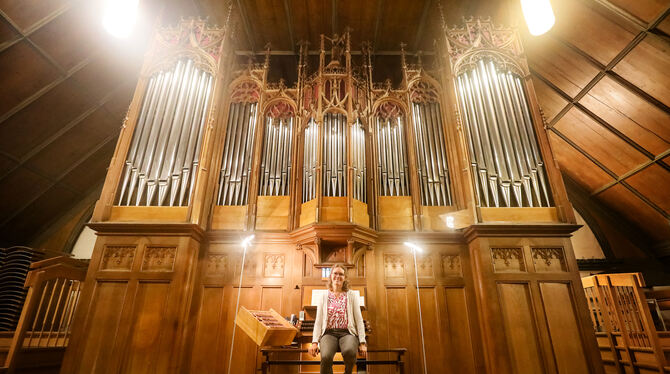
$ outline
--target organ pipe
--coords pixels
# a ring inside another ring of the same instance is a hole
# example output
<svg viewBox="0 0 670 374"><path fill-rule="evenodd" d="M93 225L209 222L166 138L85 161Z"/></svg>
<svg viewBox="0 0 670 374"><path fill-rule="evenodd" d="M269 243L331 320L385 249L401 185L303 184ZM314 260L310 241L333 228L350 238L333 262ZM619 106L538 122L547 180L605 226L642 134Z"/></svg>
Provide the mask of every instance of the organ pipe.
<svg viewBox="0 0 670 374"><path fill-rule="evenodd" d="M230 206L237 205L246 205L248 198L248 188L251 171L251 165L254 143L254 138L256 120L257 102L241 101L231 103L229 113L223 153L222 166L220 172L217 204Z"/></svg>
<svg viewBox="0 0 670 374"><path fill-rule="evenodd" d="M303 174L303 203L311 200L316 197L316 180L317 162L318 130L318 126L314 120L310 118L310 122L305 130L304 143Z"/></svg>
<svg viewBox="0 0 670 374"><path fill-rule="evenodd" d="M533 127L526 95L520 77L507 69L498 70L493 60L481 58L470 69L459 74L456 79L459 104L466 130L473 177L479 205L487 207L546 207L552 204L541 155Z"/></svg>
<svg viewBox="0 0 670 374"><path fill-rule="evenodd" d="M199 68L189 59L180 59L171 69L154 73L149 80L137 123L126 159L116 203L123 206L183 206L189 204L199 162L201 143L213 81L212 76Z"/></svg>
<svg viewBox="0 0 670 374"><path fill-rule="evenodd" d="M260 175L259 195L266 196L281 196L289 194L289 183L292 167L291 152L293 132L293 118L275 118L271 116L266 116L263 148L263 152L261 160Z"/></svg>
<svg viewBox="0 0 670 374"><path fill-rule="evenodd" d="M362 125L360 121L356 121L351 129L352 160L353 184L352 188L353 198L366 203L366 170L365 147L365 133Z"/></svg>
<svg viewBox="0 0 670 374"><path fill-rule="evenodd" d="M323 196L334 196L339 197L346 196L347 192L346 174L347 166L347 161L346 157L347 151L347 142L346 133L347 119L345 115L338 113L326 113L323 118L324 134L322 138L323 144L322 172L323 192Z"/></svg>
<svg viewBox="0 0 670 374"><path fill-rule="evenodd" d="M440 106L436 100L424 100L412 102L412 110L415 140L415 148L417 156L417 169L421 191L422 205L431 206L447 206L452 204L452 198L450 188L450 180L447 161L444 131L441 120Z"/></svg>
<svg viewBox="0 0 670 374"><path fill-rule="evenodd" d="M398 114L387 118L380 116L376 116L376 126L378 157L377 164L377 170L380 186L379 193L383 196L405 196L409 195L408 167L402 114Z"/></svg>

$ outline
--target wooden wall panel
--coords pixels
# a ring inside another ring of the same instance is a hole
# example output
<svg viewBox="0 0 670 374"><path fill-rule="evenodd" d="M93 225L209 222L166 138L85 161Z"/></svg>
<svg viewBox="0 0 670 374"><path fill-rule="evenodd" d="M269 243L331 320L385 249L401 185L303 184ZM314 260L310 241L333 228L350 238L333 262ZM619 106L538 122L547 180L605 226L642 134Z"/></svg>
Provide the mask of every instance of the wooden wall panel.
<svg viewBox="0 0 670 374"><path fill-rule="evenodd" d="M447 348L449 352L446 358L448 359L447 366L451 370L448 372L469 373L475 373L475 359L473 349L470 325L471 321L470 314L468 310L465 289L461 287L447 287L444 289L446 304L446 312L442 317L448 325L447 332L448 341ZM472 315L475 316L475 311L472 311Z"/></svg>
<svg viewBox="0 0 670 374"><path fill-rule="evenodd" d="M426 359L429 373L441 374L446 372L447 357L445 354L445 338L440 327L440 322L441 312L437 297L437 291L435 287L421 287L419 291L421 306ZM416 353L421 355L421 352Z"/></svg>
<svg viewBox="0 0 670 374"><path fill-rule="evenodd" d="M164 344L172 345L164 340L171 335L165 324L167 318L169 318L168 298L170 283L150 283L140 282L137 288L134 304L134 308L131 318L132 322L128 342L125 346L125 352L122 372L142 374L157 372L158 367L165 367L159 362L168 358L160 354Z"/></svg>
<svg viewBox="0 0 670 374"><path fill-rule="evenodd" d="M258 353L258 348L253 340L249 337L239 328L235 326L235 340L233 348L233 358L230 373L250 374L255 373ZM232 330L234 322L236 302L238 287L233 287L231 296L227 301L225 306L226 314L224 339L224 356L222 359L224 363L223 368L227 371L230 352L230 346L232 335ZM243 286L241 291L239 305L251 310L256 310L261 308L261 288Z"/></svg>
<svg viewBox="0 0 670 374"><path fill-rule="evenodd" d="M560 283L540 282L540 288L554 355L559 374L578 373L588 373L588 364L583 354L584 348L580 335L579 326L575 317L575 307L568 284L564 283ZM570 310L574 311L572 313L568 312Z"/></svg>
<svg viewBox="0 0 670 374"><path fill-rule="evenodd" d="M538 338L528 284L518 283L499 283L498 289L504 322L504 327L514 372L519 374L526 373L530 374L545 373L538 343Z"/></svg>
<svg viewBox="0 0 670 374"><path fill-rule="evenodd" d="M84 374L101 372L117 359L112 356L112 349L114 342L114 337L119 325L123 303L126 297L127 283L123 282L100 282L95 285L89 313L86 324L91 331L81 342L82 350L82 357L86 357L86 360L78 360L80 365L72 372Z"/></svg>
<svg viewBox="0 0 670 374"><path fill-rule="evenodd" d="M190 373L206 373L223 372L224 369L220 367L221 359L212 359L217 357L222 357L224 353L221 348L224 310L224 291L223 287L209 287L205 286L201 291L201 297L195 331L194 343L192 349L192 355L190 369Z"/></svg>
<svg viewBox="0 0 670 374"><path fill-rule="evenodd" d="M388 338L386 347L401 348L399 347L409 348L405 359L409 364L407 369L411 372L419 372L420 367L415 367L418 363L417 359L420 360L420 352L413 348L411 343L412 337L416 337L418 333L417 329L410 325L407 289L404 287L386 287L385 293L386 301L386 316L388 323L386 327L388 334ZM383 344L381 341L376 344Z"/></svg>

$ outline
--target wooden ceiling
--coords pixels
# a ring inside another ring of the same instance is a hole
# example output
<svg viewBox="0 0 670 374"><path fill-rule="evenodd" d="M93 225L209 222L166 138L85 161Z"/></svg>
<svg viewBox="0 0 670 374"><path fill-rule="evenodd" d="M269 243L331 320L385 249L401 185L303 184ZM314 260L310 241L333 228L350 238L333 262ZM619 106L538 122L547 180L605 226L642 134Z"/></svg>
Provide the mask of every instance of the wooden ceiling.
<svg viewBox="0 0 670 374"><path fill-rule="evenodd" d="M116 143L120 125L132 95L151 26L160 17L167 24L182 15L209 16L212 23L225 22L229 0L197 0L141 1L140 31L129 41L116 41L100 30L100 0L0 0L0 213L0 245L27 244L79 202L99 190ZM670 241L670 34L669 0L553 0L557 23L545 37L525 37L525 44L538 97L545 114L552 147L564 175L588 191L593 199L623 214L656 244ZM296 43L301 40L309 41L311 49L317 49L319 34L333 34L351 28L353 47L358 48L363 40L372 40L383 79L384 66L393 66L401 41L407 44L408 51L431 51L440 34L440 14L437 0L330 0L232 0L236 20L234 29L239 53L261 52L268 41L272 44L274 75L290 77L294 70ZM520 24L517 0L496 1L441 0L445 18L449 25L458 24L463 16L493 16L498 23Z"/></svg>

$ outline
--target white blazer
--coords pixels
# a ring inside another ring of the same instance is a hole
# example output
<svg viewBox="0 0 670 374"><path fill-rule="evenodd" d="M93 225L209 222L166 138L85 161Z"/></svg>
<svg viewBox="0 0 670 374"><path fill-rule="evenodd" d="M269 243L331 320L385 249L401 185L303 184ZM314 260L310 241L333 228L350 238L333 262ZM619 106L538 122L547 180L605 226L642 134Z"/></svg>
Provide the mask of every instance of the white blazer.
<svg viewBox="0 0 670 374"><path fill-rule="evenodd" d="M347 293L347 328L350 333L358 337L360 343L365 343L365 328L360 307L360 302L358 296L350 290ZM312 342L318 343L325 332L327 325L328 296L328 292L324 292L322 296L321 300L314 300L317 301L312 303L317 305L317 313L313 333L313 338Z"/></svg>

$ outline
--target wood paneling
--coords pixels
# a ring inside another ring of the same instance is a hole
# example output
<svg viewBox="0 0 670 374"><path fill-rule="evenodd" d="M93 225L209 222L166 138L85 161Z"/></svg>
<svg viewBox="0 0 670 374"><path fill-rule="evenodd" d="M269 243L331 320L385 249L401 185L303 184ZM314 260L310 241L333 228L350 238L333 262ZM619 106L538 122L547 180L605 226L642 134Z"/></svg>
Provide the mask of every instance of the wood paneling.
<svg viewBox="0 0 670 374"><path fill-rule="evenodd" d="M511 358L515 373L541 373L545 372L541 354L538 344L537 329L534 321L534 313L530 296L530 292L527 284L502 283L498 285L498 289L504 321L504 326Z"/></svg>
<svg viewBox="0 0 670 374"><path fill-rule="evenodd" d="M5 19L0 17L0 50L5 43L9 43L17 38L19 34L11 26Z"/></svg>
<svg viewBox="0 0 670 374"><path fill-rule="evenodd" d="M620 63L615 66L613 70L627 80L636 84L641 89L666 105L670 106L670 78L666 73L670 68L670 55L666 52L670 47L668 43L659 38L650 35L637 45Z"/></svg>
<svg viewBox="0 0 670 374"><path fill-rule="evenodd" d="M254 0L239 3L243 6L249 20L251 29L254 33L255 40L254 41L256 46L261 47L270 42L274 49L291 50L295 48L287 37L287 33L279 33L275 30L284 30L287 26L287 16L285 11L283 2L279 1L263 0Z"/></svg>
<svg viewBox="0 0 670 374"><path fill-rule="evenodd" d="M32 151L40 144L56 134L67 128L68 124L90 108L93 103L80 88L74 80L68 78L23 109L19 111L0 124L0 146L2 151L10 154L15 157L20 158Z"/></svg>
<svg viewBox="0 0 670 374"><path fill-rule="evenodd" d="M670 186L670 172L657 164L651 164L646 168L639 172L625 179L625 181L662 209L667 213L670 213L670 194L662 192L663 186Z"/></svg>
<svg viewBox="0 0 670 374"><path fill-rule="evenodd" d="M612 181L614 179L571 145L555 133L549 130L548 135L552 148L552 152L563 172L569 176L574 180L579 182L583 187L589 191L594 191Z"/></svg>
<svg viewBox="0 0 670 374"><path fill-rule="evenodd" d="M44 87L58 77L58 71L32 48L29 43L24 40L15 44L8 49L0 53L0 69L3 73L3 86L0 92L0 115L2 115L18 104Z"/></svg>
<svg viewBox="0 0 670 374"><path fill-rule="evenodd" d="M472 344L472 333L470 327L471 317L467 305L466 294L464 288L458 287L446 287L444 291L446 307L446 315L442 318L443 324L446 319L448 327L446 331L447 341L448 358L447 367L449 367L451 372L470 373L475 373L475 357Z"/></svg>
<svg viewBox="0 0 670 374"><path fill-rule="evenodd" d="M153 373L159 371L159 367L166 367L160 363L167 361L155 359L160 357L160 352L170 346L170 342L165 340L172 335L170 329L165 328L167 317L166 313L170 283L158 283L142 282L138 285L134 301L134 309L130 317L132 322L128 339L128 344L125 344L122 372L137 373Z"/></svg>
<svg viewBox="0 0 670 374"><path fill-rule="evenodd" d="M100 18L94 16L102 9L96 9L95 2L85 2L71 8L48 23L31 35L31 40L54 59L62 69L69 70L91 55L99 46L98 41L103 37L102 30L97 23Z"/></svg>
<svg viewBox="0 0 670 374"><path fill-rule="evenodd" d="M319 35L322 33L328 35L332 33L332 16L331 11L332 3L325 1L318 1L301 0L291 2L291 11L294 21L293 26L293 30L296 40L304 40L309 41L310 45L316 48L320 45Z"/></svg>
<svg viewBox="0 0 670 374"><path fill-rule="evenodd" d="M409 348L413 338L420 338L413 327L409 322L409 304L407 288L398 286L400 287L386 287L384 295L386 299L386 308L385 313L387 320L387 325L384 327L388 334L387 347L400 347ZM411 350L406 354L409 365L409 370L412 371L420 372L421 351ZM415 334L407 334L408 331L415 331ZM412 302L412 305L416 303Z"/></svg>
<svg viewBox="0 0 670 374"><path fill-rule="evenodd" d="M121 311L126 297L127 285L125 282L100 282L94 286L95 290L92 296L92 301L87 318L87 326L92 330L81 342L82 348L82 356L88 359L79 361L75 371L81 373L91 373L103 371L118 359L112 355L112 350L114 342L113 336L119 327ZM96 327L93 328L94 323Z"/></svg>
<svg viewBox="0 0 670 374"><path fill-rule="evenodd" d="M584 51L604 65L608 64L636 35L627 31L595 11L585 3L578 0L564 0L555 4L556 24L551 34L558 36ZM598 34L599 38L585 38L584 35L594 35Z"/></svg>
<svg viewBox="0 0 670 374"><path fill-rule="evenodd" d="M37 174L24 168L16 169L16 170L6 177L3 184L0 184L0 196L12 196L12 199L4 199L0 200L0 211L5 212L14 212L24 205L30 202L30 199L38 192L43 191L49 187L49 181Z"/></svg>
<svg viewBox="0 0 670 374"><path fill-rule="evenodd" d="M421 17L425 1L430 0L413 1L409 3L399 0L385 0L381 12L380 24L375 47L380 50L398 50L400 41L412 43L416 36L417 30L409 20L414 20L418 21ZM395 35L397 38L382 37L391 35Z"/></svg>
<svg viewBox="0 0 670 374"><path fill-rule="evenodd" d="M670 235L670 227L666 218L660 213L647 204L624 186L618 184L606 190L598 195L598 199L617 209L622 214L640 227L645 228L645 231L658 240L666 240Z"/></svg>
<svg viewBox="0 0 670 374"><path fill-rule="evenodd" d="M109 138L116 138L115 133L119 127L119 122L110 117L104 109L100 109L84 119L84 120L49 144L26 162L27 166L36 170L42 174L54 178L59 176L71 166L86 158L90 152Z"/></svg>
<svg viewBox="0 0 670 374"><path fill-rule="evenodd" d="M586 59L554 39L548 35L525 40L525 46L531 68L560 89L572 97L576 96L597 73L597 69Z"/></svg>
<svg viewBox="0 0 670 374"><path fill-rule="evenodd" d="M567 105L567 101L541 79L534 76L532 80L536 95L545 116L547 122L551 122L555 115L559 113Z"/></svg>
<svg viewBox="0 0 670 374"><path fill-rule="evenodd" d="M640 0L636 1L614 0L607 0L611 3L616 6L621 8L636 17L646 22L650 22L660 15L661 12L666 9L670 3L666 0Z"/></svg>
<svg viewBox="0 0 670 374"><path fill-rule="evenodd" d="M0 8L13 22L17 24L21 31L25 31L33 27L38 23L46 19L53 13L68 6L73 1L67 0L2 0L0 3Z"/></svg>
<svg viewBox="0 0 670 374"><path fill-rule="evenodd" d="M582 105L622 133L624 135L637 143L656 156L670 149L670 127L665 125L670 121L670 116L627 90L608 77L604 77L579 101Z"/></svg>
<svg viewBox="0 0 670 374"><path fill-rule="evenodd" d="M96 186L104 181L106 169L109 165L109 161L113 154L118 138L111 139L89 157L84 160L78 165L64 176L63 179L68 185L81 192L84 193L91 189L91 187Z"/></svg>
<svg viewBox="0 0 670 374"><path fill-rule="evenodd" d="M206 373L223 372L225 369L220 366L222 359L212 359L213 357L222 358L224 353L221 349L223 337L221 335L224 321L223 316L225 312L224 305L224 287L212 287L204 286L201 292L200 303L197 309L198 312L194 336L194 343L192 348L190 372L195 373Z"/></svg>
<svg viewBox="0 0 670 374"><path fill-rule="evenodd" d="M553 126L581 148L586 150L589 154L616 174L621 175L649 159L604 127L590 118L578 109L573 107L566 115ZM612 153L612 149L617 149L616 153Z"/></svg>
<svg viewBox="0 0 670 374"><path fill-rule="evenodd" d="M54 184L41 194L26 202L24 209L17 211L16 215L11 216L11 222L4 229L6 233L11 233L11 245L15 245L23 243L27 243L35 232L35 227L42 227L50 222L76 203L80 201L80 197L70 189L60 184Z"/></svg>
<svg viewBox="0 0 670 374"><path fill-rule="evenodd" d="M588 372L588 364L581 353L584 349L579 332L580 327L575 317L575 313L567 313L566 310L576 310L568 284L560 283L541 282L540 288L544 305L544 310L546 314L549 333L551 337L553 350L558 368L558 373L564 374L575 373L584 373Z"/></svg>

